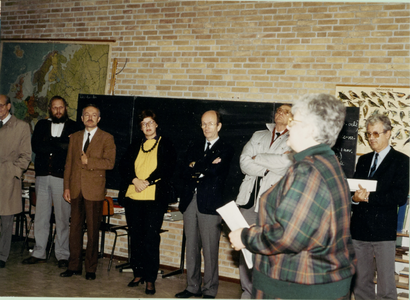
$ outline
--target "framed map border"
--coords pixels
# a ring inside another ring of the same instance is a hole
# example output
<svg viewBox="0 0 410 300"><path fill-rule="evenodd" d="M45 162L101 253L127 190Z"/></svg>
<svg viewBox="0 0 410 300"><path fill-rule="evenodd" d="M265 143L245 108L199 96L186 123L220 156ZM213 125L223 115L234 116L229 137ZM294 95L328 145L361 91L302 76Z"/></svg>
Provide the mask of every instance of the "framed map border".
<svg viewBox="0 0 410 300"><path fill-rule="evenodd" d="M104 66L107 70L103 73L103 77L100 81L102 85L97 91L91 91L91 93L98 94L102 93L107 94L109 86L108 82L111 60L111 51L112 53L111 45L113 41L97 40L66 40L62 39L62 40L18 39L15 40L11 39L0 40L1 49L0 50L0 68L2 68L4 50L4 44L34 44L46 44L50 45L51 52L54 45L81 45L104 46L108 47L107 51L107 62ZM45 117L44 110L45 101L47 104L51 96L47 95L47 97L43 95L42 104L36 102L36 96L30 95L25 90L26 94L22 99L17 98L7 93L11 99L14 107L12 111L18 118L26 120L33 128L38 119L38 118L32 116L33 110L38 110L37 105L41 105L43 107L40 113L39 118ZM78 89L70 95L66 95L62 93L56 93L65 98L70 104L69 110L68 110L70 118L76 120L77 110L78 93L90 93L90 91ZM24 115L21 113L15 112L15 105L23 106L23 102L27 107L27 111ZM5 76L2 69L1 70L2 76Z"/></svg>

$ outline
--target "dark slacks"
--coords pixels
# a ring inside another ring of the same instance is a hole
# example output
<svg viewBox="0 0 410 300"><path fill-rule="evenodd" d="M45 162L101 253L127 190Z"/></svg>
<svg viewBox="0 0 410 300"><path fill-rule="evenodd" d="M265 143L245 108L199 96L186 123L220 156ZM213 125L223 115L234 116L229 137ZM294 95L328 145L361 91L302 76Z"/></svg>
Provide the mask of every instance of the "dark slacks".
<svg viewBox="0 0 410 300"><path fill-rule="evenodd" d="M165 213L167 205L159 202L160 201L144 201L134 200L127 198L125 210L127 222L129 230L131 253L130 264L133 270L134 277L142 277L149 282L155 282L157 278L160 261L159 246L160 248L160 231L162 226L164 213Z"/></svg>
<svg viewBox="0 0 410 300"><path fill-rule="evenodd" d="M68 270L75 271L82 270L82 260L83 238L83 230L84 222L86 222L87 232L87 243L85 257L85 268L86 272L96 273L98 258L99 230L102 218L102 213L103 201L91 201L83 198L81 193L79 197L71 200L71 220L69 240L70 256L69 261Z"/></svg>
<svg viewBox="0 0 410 300"><path fill-rule="evenodd" d="M202 292L204 295L216 297L219 284L219 268L218 264L219 252L219 245L221 230L221 216L217 215L204 214L199 212L197 202L197 194L194 194L193 198L187 209L183 214L184 225L184 229L186 237L186 250L187 290L192 293L198 293ZM201 248L203 252L204 262L204 285L201 290L202 281L201 272Z"/></svg>

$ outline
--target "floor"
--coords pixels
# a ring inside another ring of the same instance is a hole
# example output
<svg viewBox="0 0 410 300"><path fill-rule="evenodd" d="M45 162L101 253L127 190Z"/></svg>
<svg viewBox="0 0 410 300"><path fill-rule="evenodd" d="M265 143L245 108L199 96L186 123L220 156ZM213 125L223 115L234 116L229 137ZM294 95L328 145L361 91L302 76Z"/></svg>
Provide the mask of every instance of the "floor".
<svg viewBox="0 0 410 300"><path fill-rule="evenodd" d="M152 296L145 295L145 285L131 288L126 286L133 278L132 273L126 272L120 272L114 266L125 262L115 260L111 271L107 271L109 259L105 258L99 259L99 265L96 273L97 277L94 281L85 280L85 273L81 276L75 276L68 278L63 278L58 275L65 270L57 268L57 260L53 257L46 263L31 265L26 265L22 264L22 260L30 255L26 249L21 253L22 242L13 242L11 252L5 268L0 269L0 297L84 297L113 298L174 298L175 294L185 289L186 285L186 274L181 274L163 278L159 274L156 284L156 294ZM241 292L240 284L224 281L220 281L217 298L222 299L236 299L240 298ZM164 270L166 274L170 271Z"/></svg>

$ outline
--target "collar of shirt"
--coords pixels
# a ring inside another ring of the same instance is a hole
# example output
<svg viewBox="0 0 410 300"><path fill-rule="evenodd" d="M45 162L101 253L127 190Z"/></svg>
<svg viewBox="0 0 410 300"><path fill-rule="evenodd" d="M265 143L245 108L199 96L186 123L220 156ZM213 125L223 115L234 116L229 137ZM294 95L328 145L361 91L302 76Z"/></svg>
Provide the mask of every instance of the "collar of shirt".
<svg viewBox="0 0 410 300"><path fill-rule="evenodd" d="M98 128L97 126L96 128L89 132L90 131L84 130L83 143L83 148L84 146L84 145L88 137L88 133L90 133L90 143L92 139L96 132Z"/></svg>
<svg viewBox="0 0 410 300"><path fill-rule="evenodd" d="M3 124L4 125L10 120L11 116L10 112L6 118L2 120Z"/></svg>
<svg viewBox="0 0 410 300"><path fill-rule="evenodd" d="M206 140L205 142L204 151L207 149L207 144L209 141L210 145L210 149L212 148L215 143L219 140L219 135L217 138L211 141Z"/></svg>
<svg viewBox="0 0 410 300"><path fill-rule="evenodd" d="M54 123L53 124L52 119L48 119L52 122L51 125L51 136L54 137L60 137L62 133L65 123Z"/></svg>
<svg viewBox="0 0 410 300"><path fill-rule="evenodd" d="M389 144L387 147L378 153L379 155L376 168L377 169L380 165L383 160L387 155L391 149L391 147ZM370 167L371 166L372 166L374 162L375 156L374 154L373 157ZM374 151L373 153L375 153Z"/></svg>

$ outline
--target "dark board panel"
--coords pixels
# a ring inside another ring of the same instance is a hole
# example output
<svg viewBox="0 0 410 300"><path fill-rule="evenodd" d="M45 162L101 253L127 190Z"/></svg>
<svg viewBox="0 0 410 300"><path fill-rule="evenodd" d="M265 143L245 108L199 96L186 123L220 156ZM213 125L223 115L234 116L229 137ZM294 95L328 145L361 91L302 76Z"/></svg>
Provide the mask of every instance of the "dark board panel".
<svg viewBox="0 0 410 300"><path fill-rule="evenodd" d="M357 138L359 121L359 115L360 111L358 107L346 107L346 116L344 125L333 148L332 148L335 152L344 171L347 178L352 178L354 174L356 157Z"/></svg>
<svg viewBox="0 0 410 300"><path fill-rule="evenodd" d="M203 113L208 110L216 110L220 112L222 117L222 128L219 135L235 148L235 154L231 165L230 174L227 180L225 195L226 200L236 199L243 176L239 166L239 157L243 147L255 131L267 129L265 124L273 122L273 111L282 104L277 103L249 102L163 98L127 96L90 95L80 94L79 99L77 115L81 121L81 109L90 103L96 104L101 110L100 128L114 135L117 151L116 165L113 171L107 172L107 188L114 189L119 189L120 178L117 165L132 139L141 139L143 136L138 123L138 115L145 109L152 109L157 115L159 133L172 139L178 154L178 163L180 164L189 141L196 139L205 139L200 126L200 120ZM342 159L345 171L354 168L354 159L347 155L356 153L355 145L348 139L339 137L338 142L335 146L335 150L353 149L352 150L337 156ZM176 181L177 191L180 186L180 182ZM179 177L178 169L175 178ZM348 108L348 116L350 116L350 108ZM350 129L346 122L345 127Z"/></svg>
<svg viewBox="0 0 410 300"><path fill-rule="evenodd" d="M100 128L114 135L117 151L116 166L113 171L107 172L107 188L118 189L120 178L117 165L133 137L139 139L143 137L138 125L138 115L145 109L152 109L157 115L159 133L172 139L178 154L178 160L180 164L188 142L194 139L205 139L200 126L200 120L203 113L208 110L217 110L221 113L223 125L219 135L228 141L235 148L235 154L231 165L230 174L226 184L225 199L236 199L243 176L239 166L239 157L243 147L255 131L265 129L265 123L272 122L274 108L277 103L241 102L224 101L163 98L123 96L89 95L80 94L79 99L77 115L81 121L81 109L90 103L96 104L101 110ZM176 181L177 189L181 185ZM178 178L178 169L175 177Z"/></svg>
<svg viewBox="0 0 410 300"><path fill-rule="evenodd" d="M274 107L274 103L256 103L210 100L173 99L164 98L138 97L136 101L136 113L138 114L145 109L152 109L158 115L158 131L163 135L172 138L178 154L178 165L180 166L187 145L190 141L199 139L203 141L205 146L205 138L200 127L201 117L204 112L210 110L216 110L220 112L222 119L222 128L219 135L234 147L235 152L230 169L230 174L226 182L225 197L228 201L236 199L243 176L239 166L239 157L243 147L255 131L265 129L265 123L272 122ZM142 138L142 132L138 131L138 138ZM182 168L177 168L176 179L180 174L178 171ZM177 191L180 186L180 182L176 181Z"/></svg>
<svg viewBox="0 0 410 300"><path fill-rule="evenodd" d="M136 96L128 96L116 97L104 95L97 95L79 94L77 110L77 122L81 122L82 109L89 104L94 104L99 107L101 115L101 119L98 125L101 129L108 132L114 136L116 147L116 163L114 169L106 172L107 180L106 187L109 189L119 189L120 179L118 168L118 164L119 160L125 152L132 139L135 114L134 110Z"/></svg>

